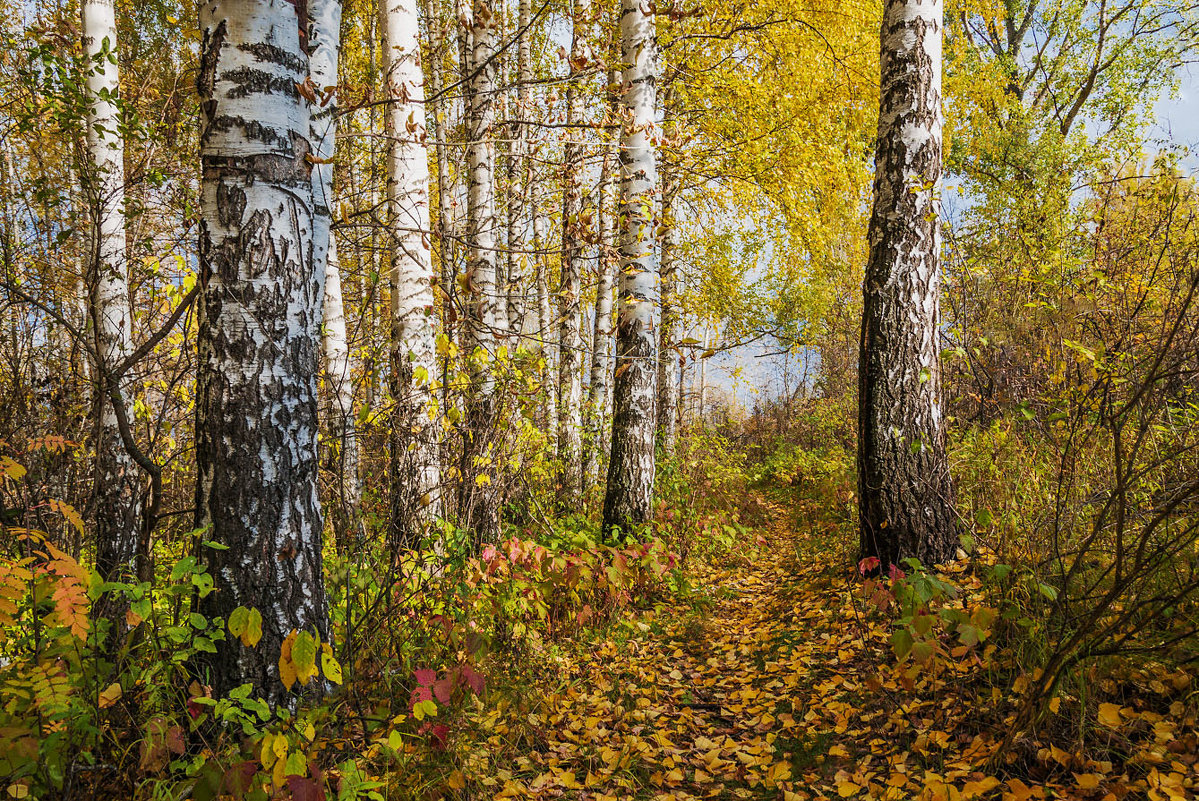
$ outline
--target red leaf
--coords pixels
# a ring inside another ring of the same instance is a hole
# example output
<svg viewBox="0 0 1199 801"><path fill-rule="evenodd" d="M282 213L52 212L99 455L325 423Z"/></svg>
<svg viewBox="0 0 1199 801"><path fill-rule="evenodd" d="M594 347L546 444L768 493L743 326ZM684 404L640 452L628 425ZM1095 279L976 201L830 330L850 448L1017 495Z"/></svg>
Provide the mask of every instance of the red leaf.
<svg viewBox="0 0 1199 801"><path fill-rule="evenodd" d="M463 664L460 669L461 676L471 688L475 694L481 696L484 690L485 684L485 678L468 664Z"/></svg>
<svg viewBox="0 0 1199 801"><path fill-rule="evenodd" d="M415 677L418 685L425 686L431 686L436 680L436 671L432 669L419 669L415 671Z"/></svg>
<svg viewBox="0 0 1199 801"><path fill-rule="evenodd" d="M864 558L859 562L858 569L860 574L864 576L872 572L878 568L880 564L880 561L878 557L871 556Z"/></svg>
<svg viewBox="0 0 1199 801"><path fill-rule="evenodd" d="M294 775L286 777L286 782L288 789L291 793L293 801L327 801L322 785L308 778Z"/></svg>
<svg viewBox="0 0 1199 801"><path fill-rule="evenodd" d="M411 694L410 704L410 708L414 708L416 704L422 701L431 700L432 696L431 688L427 686L421 686L414 689Z"/></svg>
<svg viewBox="0 0 1199 801"><path fill-rule="evenodd" d="M247 793L260 764L255 760L247 760L231 766L224 774L222 780L222 791L237 797L242 797Z"/></svg>
<svg viewBox="0 0 1199 801"><path fill-rule="evenodd" d="M448 675L446 677L434 683L432 689L434 696L443 704L449 705L456 682L452 676Z"/></svg>

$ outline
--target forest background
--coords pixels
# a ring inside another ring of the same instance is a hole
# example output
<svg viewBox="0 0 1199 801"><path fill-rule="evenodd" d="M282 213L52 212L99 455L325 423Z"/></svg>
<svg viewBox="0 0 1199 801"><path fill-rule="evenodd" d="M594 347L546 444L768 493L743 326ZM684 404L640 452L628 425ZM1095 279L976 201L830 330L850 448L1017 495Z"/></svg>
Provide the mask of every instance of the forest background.
<svg viewBox="0 0 1199 801"><path fill-rule="evenodd" d="M838 756L846 727L788 699L788 720L808 733L774 740L727 772L736 797L1146 797L1191 798L1199 781L1194 665L1199 659L1199 431L1194 393L1199 347L1195 68L1199 5L1181 0L957 0L935 7L944 35L935 74L945 121L935 176L910 191L933 204L943 237L924 293L896 303L896 314L926 321L936 358L910 375L931 396L943 443L909 442L913 454L939 453L952 480L946 560L870 549L859 428L868 378L862 334L877 150L886 140L883 12L905 2L602 3L574 0L200 3L150 1L0 1L0 631L0 774L10 798L645 796L702 794L712 768L675 767L673 745L607 758L598 737L582 771L545 763L547 730L595 732L591 716L564 723L552 681L598 653L620 659L699 625L765 563L792 565L782 584L828 590L791 610L836 614L844 650L811 639L790 652L796 660L846 664L840 682L909 721L922 704L971 705L980 719L917 725L894 745L915 752L943 739L944 755L875 778L865 754ZM659 707L622 694L619 713ZM779 663L763 657L745 681L758 681ZM714 701L718 722L741 712ZM670 708L706 708L690 694Z"/></svg>

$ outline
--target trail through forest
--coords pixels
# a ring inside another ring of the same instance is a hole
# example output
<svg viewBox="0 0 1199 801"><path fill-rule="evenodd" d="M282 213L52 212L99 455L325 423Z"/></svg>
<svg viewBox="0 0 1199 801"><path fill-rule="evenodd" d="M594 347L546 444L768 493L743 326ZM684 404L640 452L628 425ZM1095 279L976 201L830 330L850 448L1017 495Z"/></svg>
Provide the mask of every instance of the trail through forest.
<svg viewBox="0 0 1199 801"><path fill-rule="evenodd" d="M853 580L847 551L841 560L832 522L808 519L797 525L792 512L773 500L755 499L764 517L751 541L736 549L723 565L698 569L695 588L662 607L613 626L602 641L584 646L556 687L521 704L488 708L475 723L491 736L468 737L474 750L449 780L451 787L478 786L482 797L622 799L752 798L756 799L863 798L971 799L1001 794L1005 799L1106 797L1108 791L1150 790L1150 798L1188 798L1183 779L1194 767L1193 726L1147 711L1157 736L1133 749L1130 761L1155 764L1146 779L1134 780L1108 762L1090 759L1064 742L1021 741L1020 778L997 778L987 765L1004 733L994 727L998 700L986 682L973 681L984 666L977 657L954 664L939 676L918 678L913 691L901 689L888 643L889 627L863 610L860 582ZM1115 720L1135 725L1133 709L1118 710Z"/></svg>

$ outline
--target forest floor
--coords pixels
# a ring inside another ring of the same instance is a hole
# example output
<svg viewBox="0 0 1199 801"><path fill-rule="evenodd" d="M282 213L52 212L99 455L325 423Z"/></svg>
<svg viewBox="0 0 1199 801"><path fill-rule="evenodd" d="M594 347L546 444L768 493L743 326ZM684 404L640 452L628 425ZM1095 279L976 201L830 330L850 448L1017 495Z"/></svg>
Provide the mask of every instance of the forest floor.
<svg viewBox="0 0 1199 801"><path fill-rule="evenodd" d="M459 740L448 785L459 797L616 799L689 798L753 799L870 798L894 799L1063 798L1194 798L1197 775L1194 719L1182 721L1159 715L1141 754L1149 760L1131 772L1085 755L1068 744L1021 740L1019 759L997 778L986 766L1003 734L995 703L1001 696L985 679L981 659L966 660L903 690L888 643L888 621L866 617L843 537L833 536L834 523L809 517L802 525L777 501L758 499L760 523L754 539L717 564L693 569L695 589L653 610L619 622L591 641L574 643L545 678L546 686L518 702L487 706L468 726L474 733Z"/></svg>

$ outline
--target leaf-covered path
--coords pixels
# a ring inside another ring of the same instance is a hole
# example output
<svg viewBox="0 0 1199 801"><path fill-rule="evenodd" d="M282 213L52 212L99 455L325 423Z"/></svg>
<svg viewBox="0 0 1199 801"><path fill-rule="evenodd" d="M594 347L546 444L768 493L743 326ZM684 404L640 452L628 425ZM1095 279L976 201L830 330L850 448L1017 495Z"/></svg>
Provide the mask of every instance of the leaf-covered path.
<svg viewBox="0 0 1199 801"><path fill-rule="evenodd" d="M947 665L938 677L921 676L910 691L899 688L884 621L867 619L855 599L861 592L850 580L852 562L834 536L820 535L818 519L796 527L782 507L764 501L767 523L720 565L696 574L696 590L670 605L614 626L605 639L560 658L564 669L544 696L485 709L475 721L479 736L449 781L467 797L614 799L687 798L768 799L865 798L946 801L975 798L1121 798L1132 790L1151 790L1150 798L1187 798L1196 768L1193 719L1180 726L1158 715L1157 733L1139 753L1153 768L1141 779L1084 756L1063 743L1025 741L1020 770L1028 780L993 777L985 768L1003 733L995 723L996 691L976 679L985 665L975 657Z"/></svg>

